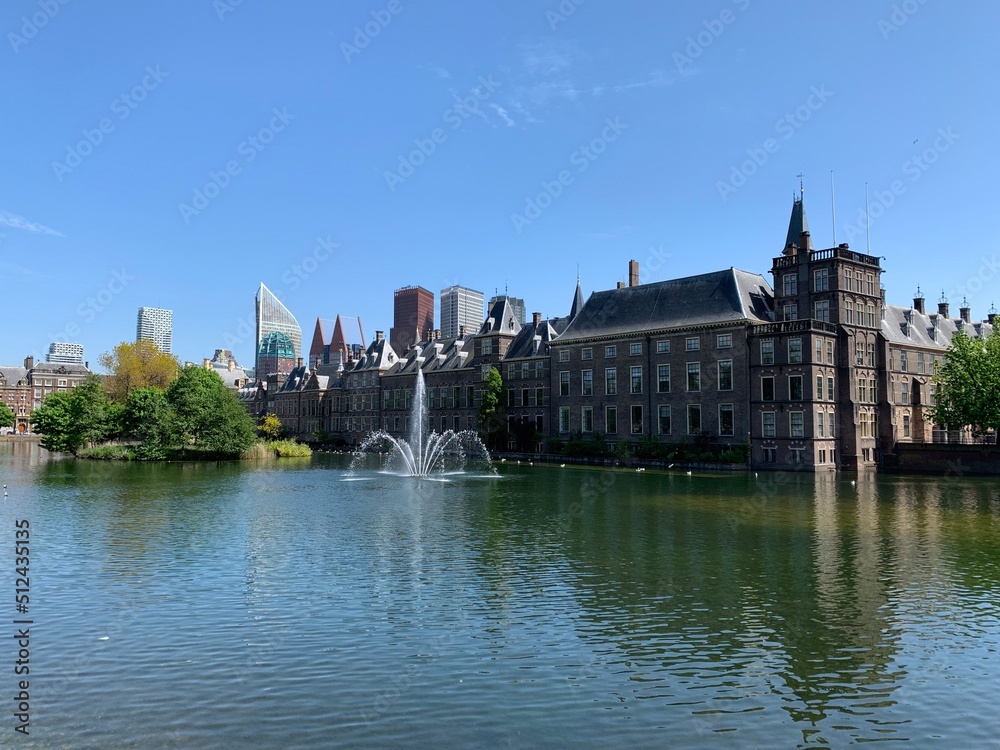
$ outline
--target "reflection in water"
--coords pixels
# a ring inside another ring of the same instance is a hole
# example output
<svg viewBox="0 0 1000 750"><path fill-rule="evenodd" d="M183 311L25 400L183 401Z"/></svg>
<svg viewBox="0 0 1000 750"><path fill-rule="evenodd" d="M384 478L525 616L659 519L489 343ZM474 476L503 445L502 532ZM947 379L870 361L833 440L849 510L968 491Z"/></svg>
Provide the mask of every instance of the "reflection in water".
<svg viewBox="0 0 1000 750"><path fill-rule="evenodd" d="M0 448L0 469L20 488L9 512L30 515L39 540L38 617L49 633L38 668L67 681L45 699L50 726L70 727L51 741L71 746L83 726L93 746L148 746L153 738L174 735L178 746L208 746L222 738L239 747L311 747L336 736L342 744L380 746L799 746L907 739L919 747L957 736L974 747L989 744L992 719L956 729L954 715L990 716L1000 636L1000 511L993 482L977 480L787 475L766 485L742 474L711 477L548 467L505 467L498 482L402 483L397 476L344 484L339 459L321 455L304 465L132 465L66 461L36 463ZM96 695L117 709L94 724L90 708Z"/></svg>

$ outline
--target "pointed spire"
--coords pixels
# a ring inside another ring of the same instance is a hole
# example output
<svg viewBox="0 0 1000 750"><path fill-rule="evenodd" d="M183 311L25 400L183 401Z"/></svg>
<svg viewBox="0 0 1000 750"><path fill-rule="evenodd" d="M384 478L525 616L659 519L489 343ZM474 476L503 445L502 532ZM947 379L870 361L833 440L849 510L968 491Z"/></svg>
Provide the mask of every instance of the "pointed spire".
<svg viewBox="0 0 1000 750"><path fill-rule="evenodd" d="M584 303L580 282L580 278L579 269L578 269L576 289L569 317L571 321L575 318L582 308Z"/></svg>
<svg viewBox="0 0 1000 750"><path fill-rule="evenodd" d="M792 245L799 245L801 233L810 231L804 208L802 195L797 199L793 199L793 203L789 226L784 249Z"/></svg>

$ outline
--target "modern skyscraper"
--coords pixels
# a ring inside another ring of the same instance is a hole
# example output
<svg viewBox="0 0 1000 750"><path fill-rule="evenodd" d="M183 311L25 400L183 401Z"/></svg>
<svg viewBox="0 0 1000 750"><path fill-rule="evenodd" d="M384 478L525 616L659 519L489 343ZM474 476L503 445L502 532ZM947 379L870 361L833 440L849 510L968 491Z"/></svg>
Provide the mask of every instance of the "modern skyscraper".
<svg viewBox="0 0 1000 750"><path fill-rule="evenodd" d="M49 351L46 357L46 361L50 363L75 364L83 364L83 346L76 343L55 342L50 344Z"/></svg>
<svg viewBox="0 0 1000 750"><path fill-rule="evenodd" d="M390 346L399 355L405 353L409 347L418 341L425 339L434 326L434 297L433 293L419 286L408 286L394 291L394 321L390 333Z"/></svg>
<svg viewBox="0 0 1000 750"><path fill-rule="evenodd" d="M484 296L481 292L456 285L442 290L441 295L441 338L453 338L458 337L463 326L469 336L477 333L484 320Z"/></svg>
<svg viewBox="0 0 1000 750"><path fill-rule="evenodd" d="M516 298L505 294L503 295L496 295L490 299L486 309L489 311L493 309L495 304L501 300L506 299L514 313L514 317L521 326L526 325L526 310L525 301L520 298Z"/></svg>
<svg viewBox="0 0 1000 750"><path fill-rule="evenodd" d="M143 307L138 310L136 341L147 339L152 341L163 353L171 353L172 343L172 311L164 309Z"/></svg>
<svg viewBox="0 0 1000 750"><path fill-rule="evenodd" d="M302 338L301 329L295 317L262 282L255 298L256 324L256 348L255 373L258 378L265 378L269 373L261 369L263 365L274 366L272 359L289 359L296 360L302 356ZM281 334L286 338L270 336L270 334ZM266 358L266 362L261 362L262 355Z"/></svg>

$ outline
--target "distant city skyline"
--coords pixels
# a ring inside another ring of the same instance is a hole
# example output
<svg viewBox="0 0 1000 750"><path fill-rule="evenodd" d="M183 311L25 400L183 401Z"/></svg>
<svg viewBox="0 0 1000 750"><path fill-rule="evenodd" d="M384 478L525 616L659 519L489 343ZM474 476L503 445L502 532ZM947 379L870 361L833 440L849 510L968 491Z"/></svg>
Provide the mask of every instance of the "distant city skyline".
<svg viewBox="0 0 1000 750"><path fill-rule="evenodd" d="M440 334L442 338L453 338L459 336L463 329L471 334L477 332L484 320L485 314L483 293L460 285L454 285L440 291Z"/></svg>
<svg viewBox="0 0 1000 750"><path fill-rule="evenodd" d="M164 353L172 353L172 310L148 307L142 307L138 309L135 341L146 339L151 341Z"/></svg>

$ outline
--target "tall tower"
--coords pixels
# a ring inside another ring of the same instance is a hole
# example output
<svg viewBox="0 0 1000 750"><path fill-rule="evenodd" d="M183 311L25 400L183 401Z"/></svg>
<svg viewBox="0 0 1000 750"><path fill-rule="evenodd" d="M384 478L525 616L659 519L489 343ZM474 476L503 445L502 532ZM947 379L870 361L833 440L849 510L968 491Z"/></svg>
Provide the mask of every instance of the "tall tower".
<svg viewBox="0 0 1000 750"><path fill-rule="evenodd" d="M394 320L390 332L390 345L395 352L401 355L415 343L428 337L429 333L434 327L434 293L419 286L409 286L398 289L394 292Z"/></svg>
<svg viewBox="0 0 1000 750"><path fill-rule="evenodd" d="M172 343L172 311L165 309L142 307L138 309L136 340L149 339L164 353L171 353Z"/></svg>
<svg viewBox="0 0 1000 750"><path fill-rule="evenodd" d="M455 285L441 291L441 338L456 338L464 326L467 332L474 334L482 325L484 321L484 293L467 288Z"/></svg>
<svg viewBox="0 0 1000 750"><path fill-rule="evenodd" d="M256 333L255 374L259 379L271 373L261 371L261 356L266 358L265 364L272 364L271 359L288 359L288 353L294 361L302 356L301 329L295 318L291 313L262 282L255 297ZM269 335L271 334L281 334L280 338Z"/></svg>

